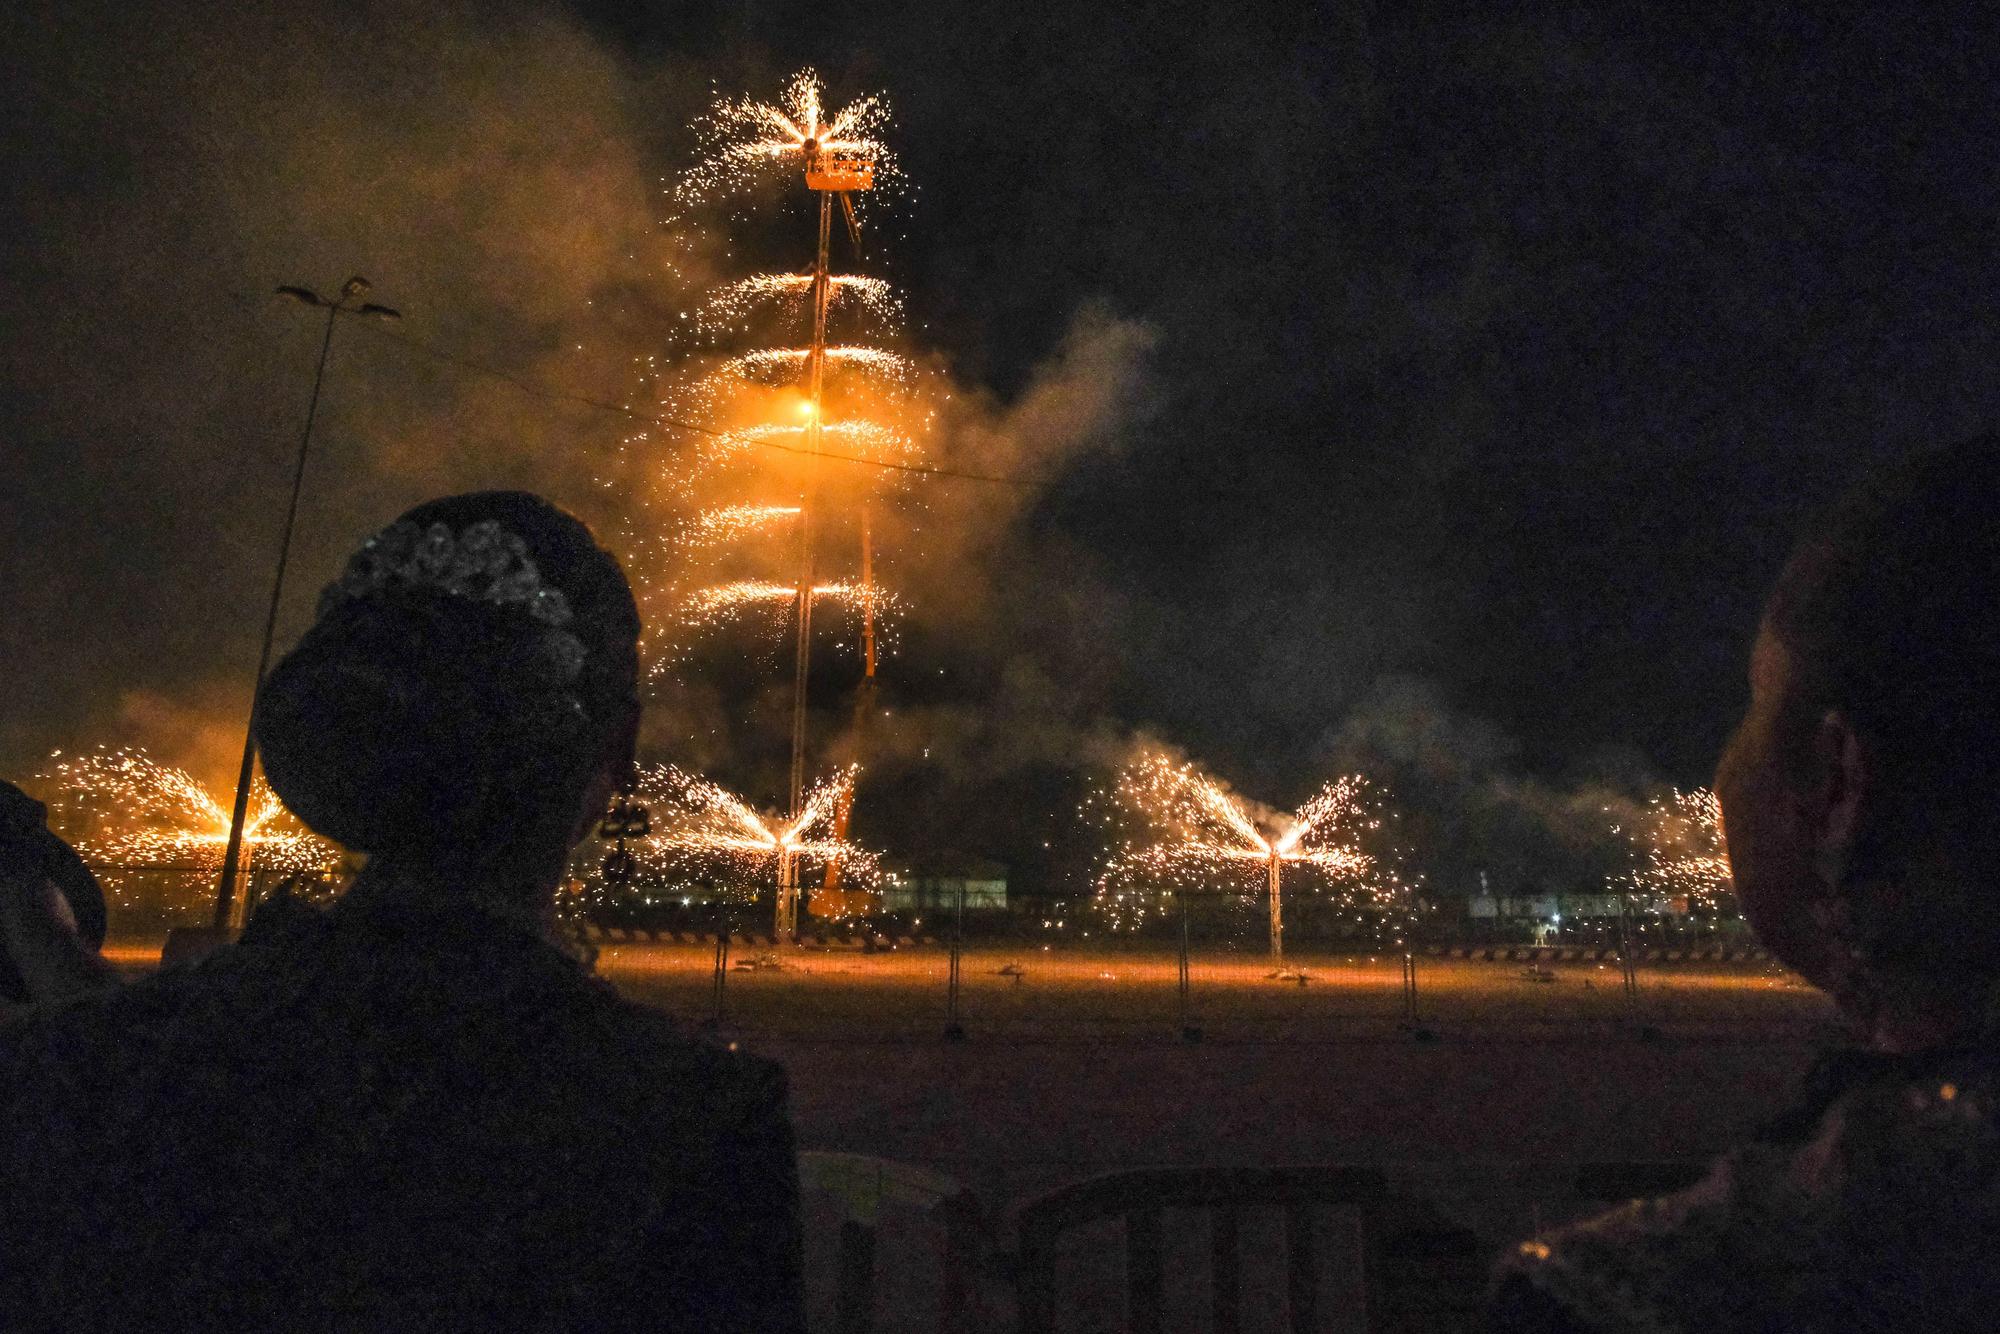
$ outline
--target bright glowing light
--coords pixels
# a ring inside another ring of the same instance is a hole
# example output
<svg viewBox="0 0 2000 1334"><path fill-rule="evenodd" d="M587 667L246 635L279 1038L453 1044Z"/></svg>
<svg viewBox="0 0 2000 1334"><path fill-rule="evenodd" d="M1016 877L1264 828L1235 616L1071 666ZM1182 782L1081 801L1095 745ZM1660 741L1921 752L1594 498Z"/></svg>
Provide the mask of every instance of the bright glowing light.
<svg viewBox="0 0 2000 1334"><path fill-rule="evenodd" d="M699 589L688 600L685 619L691 624L712 624L716 619L752 606L765 605L781 609L790 605L796 597L797 586L777 581L746 579ZM893 607L895 600L880 589L849 582L816 583L812 589L815 602L829 602L859 607L871 601L879 609Z"/></svg>
<svg viewBox="0 0 2000 1334"><path fill-rule="evenodd" d="M754 350L731 359L720 368L721 373L754 383L790 383L802 378L810 351L804 347ZM825 353L828 364L836 369L853 369L898 382L905 382L914 371L910 359L882 349L860 345L839 345L826 348Z"/></svg>
<svg viewBox="0 0 2000 1334"><path fill-rule="evenodd" d="M879 875L879 858L875 853L839 838L834 830L839 805L851 796L859 768L850 765L827 776L807 790L797 818L788 818L757 809L750 802L709 779L669 764L643 767L635 788L636 797L652 811L654 833L630 845L642 878L711 877L719 871L734 881L739 898L753 895L763 874L775 871L782 854L802 864L840 860L844 877L870 883Z"/></svg>
<svg viewBox="0 0 2000 1334"><path fill-rule="evenodd" d="M690 547L703 547L744 537L761 531L770 526L795 520L800 511L797 505L732 505L703 511L688 526L684 539Z"/></svg>
<svg viewBox="0 0 2000 1334"><path fill-rule="evenodd" d="M699 428L655 461L652 437L642 431L624 442L644 484L626 544L648 621L650 670L655 677L693 660L697 644L743 613L758 632L777 627L797 596L787 571L812 567L830 576L814 597L864 611L856 640L872 670L882 627L873 616L895 605L874 582L877 539L893 506L907 502L934 414L918 400L913 362L871 342L901 326L897 291L881 277L834 271L841 232L803 271L753 273L713 287L677 323L686 347L700 354L675 363L645 359L664 415ZM775 101L721 100L697 123L701 158L672 191L682 213L793 171L792 193L804 182L821 209L841 211L826 190L829 178L848 179L874 199L898 174L881 136L888 108L875 96L830 111L818 78L808 71L792 79ZM858 560L840 551L852 533L863 538ZM845 460L837 467L814 459L827 454Z"/></svg>
<svg viewBox="0 0 2000 1334"><path fill-rule="evenodd" d="M826 451L877 461L898 461L916 456L916 443L910 436L880 422L868 420L824 421L818 432ZM762 424L735 429L707 443L707 451L713 459L764 446L776 446L800 452L806 452L809 424Z"/></svg>
<svg viewBox="0 0 2000 1334"><path fill-rule="evenodd" d="M763 309L780 318L794 318L804 312L812 285L811 274L759 273L713 289L694 310L696 331L710 335L740 330ZM901 322L901 305L892 287L883 279L862 275L838 274L829 276L829 311L855 310L890 325Z"/></svg>

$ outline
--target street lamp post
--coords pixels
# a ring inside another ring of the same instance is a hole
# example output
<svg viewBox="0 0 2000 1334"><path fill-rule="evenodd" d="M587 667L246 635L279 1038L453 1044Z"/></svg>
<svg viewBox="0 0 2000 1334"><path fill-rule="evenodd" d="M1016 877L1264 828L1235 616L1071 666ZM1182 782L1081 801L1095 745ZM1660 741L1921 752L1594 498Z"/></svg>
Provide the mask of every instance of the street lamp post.
<svg viewBox="0 0 2000 1334"><path fill-rule="evenodd" d="M256 693L268 669L308 454L335 324L341 314L354 314L386 319L400 319L400 313L388 307L359 300L371 285L359 276L347 279L337 299L329 300L302 286L279 286L276 295L327 311L324 332L296 462L253 690L252 703L231 817L230 829L218 886L213 925L218 934L241 926L247 904L247 894L239 895L235 890L243 849L243 835L255 761Z"/></svg>

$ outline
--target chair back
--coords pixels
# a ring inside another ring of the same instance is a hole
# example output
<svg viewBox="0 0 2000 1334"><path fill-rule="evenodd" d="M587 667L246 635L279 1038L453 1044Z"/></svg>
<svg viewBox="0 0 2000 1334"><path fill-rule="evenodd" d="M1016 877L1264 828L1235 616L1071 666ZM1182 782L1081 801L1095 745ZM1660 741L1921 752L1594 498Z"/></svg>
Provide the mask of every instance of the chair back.
<svg viewBox="0 0 2000 1334"><path fill-rule="evenodd" d="M799 1154L800 1189L806 1221L807 1297L815 1328L830 1328L841 1334L872 1334L879 1327L878 1312L893 1312L897 1329L923 1328L956 1334L975 1328L983 1219L976 1199L953 1179L915 1165L856 1154L805 1152ZM896 1289L889 1304L882 1301L884 1258ZM914 1294L935 1292L934 1300L911 1300Z"/></svg>
<svg viewBox="0 0 2000 1334"><path fill-rule="evenodd" d="M1320 1213L1340 1208L1356 1216L1364 1305L1372 1282L1378 1216L1385 1188L1380 1172L1345 1166L1224 1168L1151 1168L1122 1171L1074 1183L1026 1204L1017 1215L1019 1327L1023 1334L1053 1334L1055 1323L1055 1260L1064 1234L1112 1216L1124 1223L1127 1328L1137 1334L1156 1334L1164 1320L1163 1216L1167 1210L1201 1211L1209 1215L1212 1328L1220 1334L1232 1334L1240 1328L1242 1288L1241 1223L1245 1210L1278 1209L1284 1218L1285 1285L1290 1327L1299 1333L1317 1329L1320 1261L1315 1249L1315 1220Z"/></svg>

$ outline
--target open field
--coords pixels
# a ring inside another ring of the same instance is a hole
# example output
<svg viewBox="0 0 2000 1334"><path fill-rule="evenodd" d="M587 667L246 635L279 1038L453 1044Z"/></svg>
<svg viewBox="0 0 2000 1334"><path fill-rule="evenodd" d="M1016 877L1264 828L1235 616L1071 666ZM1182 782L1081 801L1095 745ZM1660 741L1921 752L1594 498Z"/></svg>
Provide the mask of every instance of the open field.
<svg viewBox="0 0 2000 1334"><path fill-rule="evenodd" d="M1532 970L1520 963L1420 958L1418 966L1418 1014L1425 1024L1442 1032L1498 1037L1553 1036L1612 1031L1629 1019L1686 1036L1805 1036L1831 1019L1824 999L1789 974L1766 963L1656 964L1640 969L1637 1002L1629 1007L1613 963L1564 963ZM1175 957L1172 953L978 946L963 953L958 1016L975 1039L1070 1037L1173 1038L1183 1026ZM770 952L736 947L723 989L723 1026L762 1038L865 1038L937 1036L947 1020L949 957L941 947L866 954L850 949L805 949L780 955L781 967L763 967ZM1220 953L1191 957L1188 1019L1212 1040L1306 1041L1393 1031L1404 1016L1399 956L1292 956L1287 963L1306 980L1273 980L1262 957ZM633 995L693 1021L714 1015L714 949L701 944L617 944L604 947L598 970Z"/></svg>

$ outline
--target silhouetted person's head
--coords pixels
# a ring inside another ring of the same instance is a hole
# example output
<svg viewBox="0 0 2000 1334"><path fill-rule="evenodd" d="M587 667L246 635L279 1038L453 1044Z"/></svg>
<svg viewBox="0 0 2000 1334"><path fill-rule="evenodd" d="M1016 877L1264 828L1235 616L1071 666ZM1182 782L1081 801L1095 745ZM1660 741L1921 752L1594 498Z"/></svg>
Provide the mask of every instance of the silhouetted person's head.
<svg viewBox="0 0 2000 1334"><path fill-rule="evenodd" d="M2000 439L1987 437L1913 459L1862 484L1808 532L1794 552L1769 601L1752 658L1752 702L1720 765L1716 781L1738 895L1755 930L1780 958L1829 991L1886 1046L1911 1045L1927 1029L1952 1028L2000 974Z"/></svg>
<svg viewBox="0 0 2000 1334"><path fill-rule="evenodd" d="M468 890L529 898L545 893L631 766L638 713L636 698L638 616L631 590L617 563L575 518L528 493L487 491L422 504L366 543L322 597L317 622L271 673L259 695L256 731L267 774L275 791L308 826L383 865L403 867Z"/></svg>

